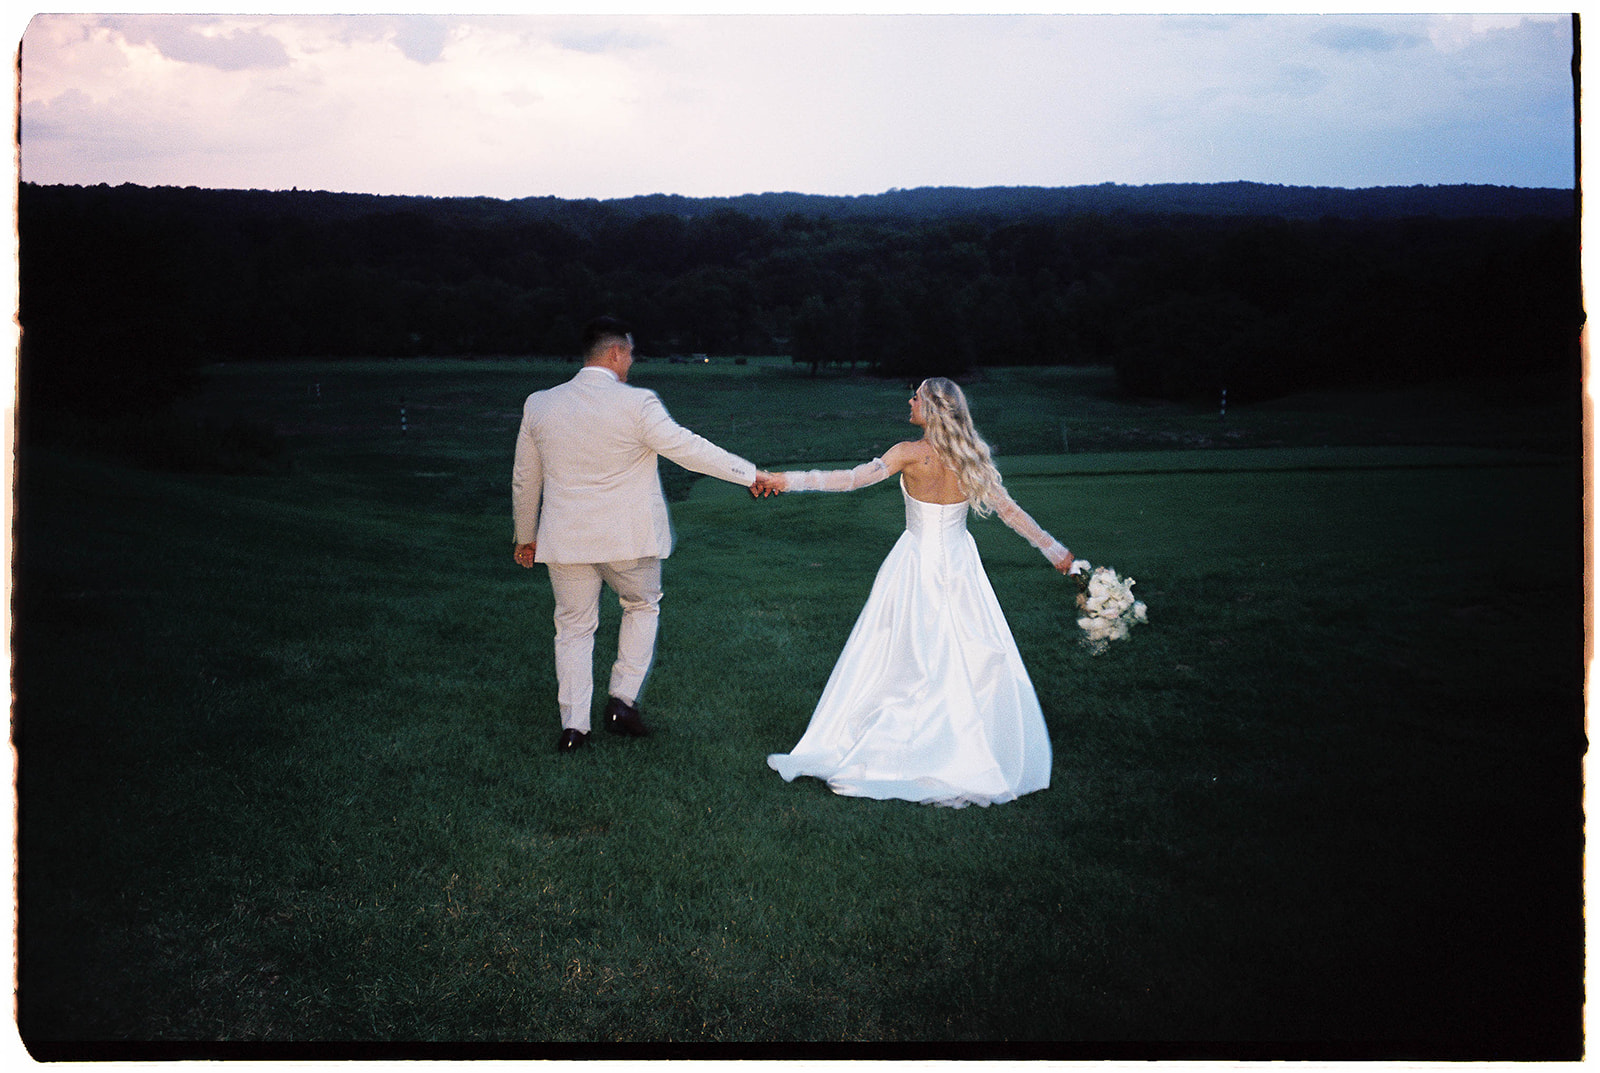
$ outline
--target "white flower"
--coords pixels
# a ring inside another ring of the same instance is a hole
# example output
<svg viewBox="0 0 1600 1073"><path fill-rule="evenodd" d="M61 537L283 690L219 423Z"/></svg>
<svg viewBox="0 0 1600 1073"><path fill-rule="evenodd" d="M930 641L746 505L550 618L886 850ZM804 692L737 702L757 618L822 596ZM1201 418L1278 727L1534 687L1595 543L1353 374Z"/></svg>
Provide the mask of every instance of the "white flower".
<svg viewBox="0 0 1600 1073"><path fill-rule="evenodd" d="M1147 623L1147 606L1132 596L1133 578L1118 578L1114 569L1104 566L1092 569L1085 560L1077 560L1071 571L1076 574L1086 572L1090 575L1080 583L1084 590L1080 598L1081 617L1076 622L1084 632L1083 642L1095 655L1105 651L1110 641L1125 639L1134 623Z"/></svg>

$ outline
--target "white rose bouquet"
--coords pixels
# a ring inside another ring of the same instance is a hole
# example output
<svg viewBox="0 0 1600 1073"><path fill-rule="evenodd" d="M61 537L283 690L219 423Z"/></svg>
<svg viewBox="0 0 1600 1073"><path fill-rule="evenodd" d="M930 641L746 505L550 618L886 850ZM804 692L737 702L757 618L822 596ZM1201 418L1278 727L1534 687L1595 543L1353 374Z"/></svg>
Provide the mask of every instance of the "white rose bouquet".
<svg viewBox="0 0 1600 1073"><path fill-rule="evenodd" d="M1068 572L1077 583L1079 590L1076 602L1079 611L1078 624L1085 634L1081 642L1096 656L1105 651L1112 640L1126 639L1132 625L1147 622L1147 606L1134 597L1131 590L1135 582L1132 578L1120 578L1113 568L1105 566L1096 568L1084 560L1076 560Z"/></svg>

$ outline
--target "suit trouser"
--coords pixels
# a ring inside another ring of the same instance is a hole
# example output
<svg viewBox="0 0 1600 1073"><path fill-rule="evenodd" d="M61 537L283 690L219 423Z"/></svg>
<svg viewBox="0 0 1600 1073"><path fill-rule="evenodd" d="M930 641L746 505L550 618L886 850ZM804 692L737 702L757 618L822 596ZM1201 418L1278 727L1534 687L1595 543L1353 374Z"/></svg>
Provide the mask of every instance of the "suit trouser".
<svg viewBox="0 0 1600 1073"><path fill-rule="evenodd" d="M599 623L599 602L602 584L609 585L618 595L622 610L617 657L611 672L609 694L631 704L637 701L655 653L661 595L661 560L653 556L630 561L590 564L547 564L554 599L555 651L559 707L563 727L588 733L591 728L594 636Z"/></svg>

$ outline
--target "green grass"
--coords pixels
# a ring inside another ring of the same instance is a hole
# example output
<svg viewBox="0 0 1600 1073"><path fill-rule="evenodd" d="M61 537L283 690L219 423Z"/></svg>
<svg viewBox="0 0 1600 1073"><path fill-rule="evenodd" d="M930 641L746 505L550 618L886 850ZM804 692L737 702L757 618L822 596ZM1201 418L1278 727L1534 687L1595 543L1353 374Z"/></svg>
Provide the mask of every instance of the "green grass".
<svg viewBox="0 0 1600 1073"><path fill-rule="evenodd" d="M291 470L250 476L164 475L84 452L29 449L20 469L15 665L21 786L21 1022L27 1042L69 1041L459 1041L485 1043L1053 1042L1093 1055L1117 1040L1193 1053L1475 1058L1577 1056L1581 1041L1581 531L1577 460L1556 451L1563 412L1524 402L1520 421L1472 395L1311 397L1228 414L1118 403L1095 371L997 370L969 390L1020 503L1079 554L1136 577L1152 622L1098 658L1077 646L1066 582L994 519L971 524L1044 706L1055 752L1051 788L1000 807L956 811L837 797L813 779L784 784L763 761L795 743L903 515L894 488L760 501L665 466L680 546L667 564L660 651L644 703L657 735L557 756L548 583L511 563L507 483L521 396L571 373L570 365L512 362L267 365L218 371L197 410L274 424L291 444ZM762 364L636 367L682 421L763 465L860 459L905 435L901 386ZM1061 452L1061 426L1129 431L1115 452ZM597 648L602 683L618 611L608 601ZM1410 435L1384 415L1414 414Z"/></svg>

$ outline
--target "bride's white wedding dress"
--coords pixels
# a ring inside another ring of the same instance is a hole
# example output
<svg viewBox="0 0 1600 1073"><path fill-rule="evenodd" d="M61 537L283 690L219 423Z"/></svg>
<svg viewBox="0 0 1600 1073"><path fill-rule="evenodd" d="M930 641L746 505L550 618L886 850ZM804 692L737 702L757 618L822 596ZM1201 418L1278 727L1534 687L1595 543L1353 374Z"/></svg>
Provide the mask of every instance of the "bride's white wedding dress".
<svg viewBox="0 0 1600 1073"><path fill-rule="evenodd" d="M907 528L886 557L803 736L790 753L769 755L767 763L787 781L804 775L823 779L838 794L958 806L1004 802L1048 786L1052 753L1038 699L966 525L968 503L936 504L912 499L901 480ZM1033 524L1007 498L1004 520L1033 541L1014 516Z"/></svg>

